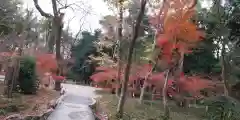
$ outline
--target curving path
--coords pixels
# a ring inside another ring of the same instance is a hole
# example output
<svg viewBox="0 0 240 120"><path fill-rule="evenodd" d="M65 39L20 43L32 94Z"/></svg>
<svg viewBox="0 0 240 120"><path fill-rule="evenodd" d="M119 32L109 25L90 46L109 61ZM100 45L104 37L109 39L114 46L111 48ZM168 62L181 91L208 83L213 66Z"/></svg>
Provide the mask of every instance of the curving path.
<svg viewBox="0 0 240 120"><path fill-rule="evenodd" d="M90 103L91 105L93 101L92 98L100 97L94 91L98 89L93 87L77 85L69 84L63 84L63 88L65 89L66 93L60 99L58 105L54 111L49 117L48 120L95 120L94 116L91 110L88 106Z"/></svg>
<svg viewBox="0 0 240 120"><path fill-rule="evenodd" d="M88 86L75 85L71 84L64 84L61 86L66 89L66 93L71 93L71 94L83 96L88 97L94 98L99 97L95 92L97 90L99 90L99 88L96 88Z"/></svg>

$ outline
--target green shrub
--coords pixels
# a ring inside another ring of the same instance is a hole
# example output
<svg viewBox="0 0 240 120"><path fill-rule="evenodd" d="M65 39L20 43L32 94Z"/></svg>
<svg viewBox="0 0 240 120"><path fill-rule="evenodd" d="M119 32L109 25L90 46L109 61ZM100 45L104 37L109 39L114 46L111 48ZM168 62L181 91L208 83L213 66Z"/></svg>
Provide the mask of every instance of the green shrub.
<svg viewBox="0 0 240 120"><path fill-rule="evenodd" d="M36 74L36 62L34 58L29 56L26 56L22 58L20 63L19 84L20 89L23 93L28 94L35 94L37 90L38 80Z"/></svg>
<svg viewBox="0 0 240 120"><path fill-rule="evenodd" d="M68 71L66 75L67 80L68 79L72 79L72 80L76 78L76 76L74 72L70 71Z"/></svg>
<svg viewBox="0 0 240 120"><path fill-rule="evenodd" d="M205 115L206 120L239 120L240 116L240 103L236 99L226 96L216 96L209 98L203 101L203 105L207 106L206 110L206 114Z"/></svg>

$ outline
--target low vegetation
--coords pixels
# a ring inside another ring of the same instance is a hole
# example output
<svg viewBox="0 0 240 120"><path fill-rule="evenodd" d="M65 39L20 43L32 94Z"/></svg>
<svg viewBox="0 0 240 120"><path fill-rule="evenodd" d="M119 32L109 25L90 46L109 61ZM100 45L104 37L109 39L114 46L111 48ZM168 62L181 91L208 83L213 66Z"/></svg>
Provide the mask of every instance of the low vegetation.
<svg viewBox="0 0 240 120"><path fill-rule="evenodd" d="M144 100L143 104L139 104L138 99L134 98L127 98L126 105L125 103L124 110L124 117L121 119L128 120L162 120L163 118L164 112L163 105L161 100L154 101L148 100ZM115 95L108 93L110 92L102 91L101 90L96 92L101 95L102 95L102 97L98 99L98 110L107 113L109 120L118 120L115 115L118 103L118 99ZM197 113L203 112L202 109L190 108L183 108L177 107L175 103L170 101L169 105L171 113L171 119L174 120L202 120L202 115Z"/></svg>
<svg viewBox="0 0 240 120"><path fill-rule="evenodd" d="M35 95L25 95L18 93L14 93L12 98L8 98L1 94L0 97L0 118L1 120L5 118L6 116L17 113L23 115L23 116L28 115L39 115L45 112L48 108L47 103L48 103L52 100L54 100L58 98L59 97L59 93L53 90L43 89L39 89ZM0 86L1 88L3 87L3 83L2 82ZM3 88L0 92L2 93L3 92Z"/></svg>
<svg viewBox="0 0 240 120"><path fill-rule="evenodd" d="M203 100L198 104L193 104L189 107L180 107L173 101L169 101L168 103L170 111L170 119L173 120L238 120L240 111L239 107L240 103L239 101L235 99L230 97L220 96L215 96ZM128 98L127 99L126 104L124 108L124 114L123 119L126 120L163 120L164 116L164 107L162 103L162 99L151 101L153 100L144 100L142 104L139 104L138 98L134 98L130 97ZM109 91L102 90L98 90L97 93L98 94L102 96L96 100L98 101L97 107L97 111L103 113L107 114L109 118L109 120L120 120L115 116L118 103L118 97L117 97L113 94L109 93Z"/></svg>
<svg viewBox="0 0 240 120"><path fill-rule="evenodd" d="M19 85L21 92L25 93L26 94L33 94L37 92L39 81L37 77L36 70L36 61L33 57L27 56L23 58L22 57L20 64L20 68L18 82L19 80Z"/></svg>

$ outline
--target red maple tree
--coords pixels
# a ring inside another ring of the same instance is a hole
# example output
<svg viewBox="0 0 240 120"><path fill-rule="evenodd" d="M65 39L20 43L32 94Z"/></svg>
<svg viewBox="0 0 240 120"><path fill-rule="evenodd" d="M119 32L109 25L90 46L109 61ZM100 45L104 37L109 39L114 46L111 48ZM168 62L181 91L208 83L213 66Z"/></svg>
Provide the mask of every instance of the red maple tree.
<svg viewBox="0 0 240 120"><path fill-rule="evenodd" d="M157 58L162 60L167 61L168 64L172 64L172 60L175 56L174 57L174 52L182 53L186 54L191 53L193 48L197 47L198 43L204 38L204 32L199 30L197 25L193 20L195 12L194 6L196 5L196 0L190 0L194 2L191 2L188 0L169 0L163 5L163 9L159 11L159 13L155 16L150 19L150 23L157 29L156 45L161 49L161 57ZM179 85L184 92L188 92L194 95L199 95L201 90L207 88L212 88L215 83L208 80L197 77L186 77L183 72L180 77ZM135 91L134 84L133 82L145 77L151 71L153 66L150 64L145 64L143 65L133 65L131 72L129 84L133 85L128 87L132 88L129 90ZM91 80L101 82L103 81L115 79L116 81L117 75L117 69L102 66L95 69L101 71L102 71L91 76ZM148 81L149 85L154 85L162 90L164 83L164 77L165 77L163 73L156 73L149 76ZM168 91L174 94L178 94L173 88L176 82L171 79L168 82ZM122 72L121 77L124 73ZM190 9L185 9L187 7ZM161 28L158 27L161 26Z"/></svg>
<svg viewBox="0 0 240 120"><path fill-rule="evenodd" d="M36 56L37 71L42 74L43 74L47 72L53 72L53 74L56 73L52 71L56 71L58 67L56 59L54 54L40 54Z"/></svg>
<svg viewBox="0 0 240 120"><path fill-rule="evenodd" d="M161 50L159 59L167 62L170 66L175 62L173 57L180 57L179 56L173 56L177 53L181 54L179 53L187 54L192 52L192 48L196 48L198 44L204 37L204 32L199 30L197 25L194 21L194 17L195 11L194 7L196 4L196 0L171 0L163 2L163 7L155 17L151 17L150 22L157 30L156 44ZM183 91L191 93L196 95L200 93L200 90L207 88L211 88L214 83L204 79L200 79L199 77L187 77L181 74L180 80L178 85ZM149 78L153 79L152 84L159 85L156 87L162 88L164 83L164 76L160 73ZM167 86L171 86L173 81L170 79ZM169 90L172 87L168 87ZM185 57L184 56L180 56L181 57Z"/></svg>

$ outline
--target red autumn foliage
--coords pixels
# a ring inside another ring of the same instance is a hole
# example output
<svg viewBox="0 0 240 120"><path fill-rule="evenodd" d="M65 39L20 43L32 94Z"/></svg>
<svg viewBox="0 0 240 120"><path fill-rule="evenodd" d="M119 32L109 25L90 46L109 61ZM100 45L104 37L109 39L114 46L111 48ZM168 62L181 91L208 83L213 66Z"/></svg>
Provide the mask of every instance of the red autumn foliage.
<svg viewBox="0 0 240 120"><path fill-rule="evenodd" d="M162 25L162 30L157 30L161 32L157 34L156 42L157 46L162 49L161 54L161 59L168 61L170 63L173 57L173 51L176 50L177 52L186 54L192 52L192 48L195 48L198 42L200 42L204 37L204 33L201 31L199 31L197 25L191 21L195 13L195 9L182 9L191 6L187 3L194 4L186 0L170 0L165 3L170 5L170 2L175 1L171 5L171 9L168 8L166 4L162 10L161 10L155 18L151 19L150 23L158 29L156 26ZM205 79L201 79L200 77L187 77L182 73L180 77L179 85L181 89L181 92L187 92L195 96L201 96L200 91L204 89L212 89L216 83ZM136 91L136 88L132 81L140 79L138 78L145 78L152 69L153 66L150 64L146 64L141 66L133 66L131 71L130 80L130 84L133 84L132 86L129 86L129 91ZM95 81L100 81L108 79L116 79L117 73L117 69L115 69L104 67L100 67L96 69L104 72L100 73L97 73L91 77ZM165 81L165 77L163 73L156 73L149 76L148 81L149 85L154 85L158 89L162 89ZM168 89L167 91L173 95L179 94L173 89L175 84L171 77L168 81ZM113 84L112 87L120 86L119 85ZM176 12L172 12L173 9Z"/></svg>
<svg viewBox="0 0 240 120"><path fill-rule="evenodd" d="M54 54L40 54L36 56L37 64L37 68L38 72L42 73L56 71L58 67L56 59Z"/></svg>
<svg viewBox="0 0 240 120"><path fill-rule="evenodd" d="M212 90L216 88L214 87L217 83L214 82L206 79L202 79L202 78L196 76L188 77L187 77L182 74L178 85L179 85L181 89L181 93L188 93L192 95L193 96L200 96L201 94L200 90L208 89ZM162 73L157 73L159 74L154 74L149 77L148 83L150 83L150 85L155 85L156 88L160 93L163 88L164 83L165 79L164 74ZM172 96L179 94L173 89L173 85L175 84L173 80L171 79L169 79L168 82L168 90L167 90L169 94L174 95Z"/></svg>
<svg viewBox="0 0 240 120"><path fill-rule="evenodd" d="M201 90L206 89L214 89L214 85L216 85L216 83L212 82L212 81L195 76L190 77L184 76L184 72L183 74L182 72L179 84L182 92L191 94L193 96L202 96L200 92ZM91 76L91 78L94 82L99 83L106 82L106 81L111 84L109 84L105 85L104 88L106 91L111 91L112 88L119 88L120 86L119 84L115 84L117 83L111 81L112 79L116 80L117 76L117 71L112 68L102 67L96 69L99 70L105 70L101 72L99 72ZM149 86L154 85L159 92L161 92L162 87L163 88L165 77L164 78L164 73L155 73L151 75L150 75L148 79ZM132 84L129 88L128 91L131 92L137 92L136 85L133 84L134 81L135 80L140 80L138 79L143 77L138 74L134 75L130 75L129 77L130 79L129 84ZM174 84L175 84L173 80L170 78L168 81L168 94L171 94L172 96L180 94L173 89ZM144 66L140 66L136 69L140 70L136 73L146 74L150 69L151 68L150 65L143 65Z"/></svg>
<svg viewBox="0 0 240 120"><path fill-rule="evenodd" d="M100 84L105 82L110 83L112 88L120 87L120 85L115 83L116 82L112 82L112 80L117 80L117 78L118 74L117 69L101 66L102 67L97 67L96 70L100 72L98 72L96 73L91 76L90 75L90 79L94 81L95 83L99 83ZM148 70L147 69L149 69L151 68L147 68L150 66L148 65L146 65L146 69L144 69L144 67L135 67L137 68L142 72L137 72L140 73L137 76L137 73L135 74L131 74L129 77L129 83L131 84L140 77L138 76L140 74L146 74L146 71L150 71ZM124 76L123 72L120 77L121 77L121 81L122 80ZM135 70L131 70L136 72L136 70L138 69L133 69ZM105 87L107 87L106 85Z"/></svg>
<svg viewBox="0 0 240 120"><path fill-rule="evenodd" d="M99 72L89 77L93 80L93 81L98 83L99 82L103 82L114 79L116 78L115 74L111 74L114 72Z"/></svg>
<svg viewBox="0 0 240 120"><path fill-rule="evenodd" d="M113 71L111 70L115 71L115 69L103 66L99 66L101 67L97 67L96 70L99 71Z"/></svg>
<svg viewBox="0 0 240 120"><path fill-rule="evenodd" d="M47 72L51 72L57 69L57 62L55 58L55 55L53 54L37 54L36 57L36 65L37 71L41 73L42 74L46 73ZM2 57L10 57L16 55L16 53L12 52L0 52L0 57L3 59Z"/></svg>
<svg viewBox="0 0 240 120"><path fill-rule="evenodd" d="M6 57L10 57L14 54L11 52L0 52L0 56Z"/></svg>
<svg viewBox="0 0 240 120"><path fill-rule="evenodd" d="M194 16L195 11L194 7L196 4L196 0L189 1L185 0L168 0L170 1L165 1L162 8L156 16L151 18L150 22L156 28L158 33L157 34L156 43L159 48L161 48L161 58L158 58L165 61L169 64L171 64L173 58L174 53L182 53L186 54L192 52L192 48L196 47L197 43L203 39L204 37L204 33L198 29L197 24L193 23L192 19ZM198 77L186 77L182 74L180 79L180 83L179 84L182 91L189 92L196 94L196 93L200 93L200 90L207 88L211 88L212 83L211 82L207 80L201 79ZM154 85L156 85L156 83L160 83L158 87L162 88L164 83L164 77L161 73L155 76L152 76L152 80L156 79L156 81L153 81ZM160 26L162 28L157 28ZM172 83L171 81L170 79L170 83Z"/></svg>
<svg viewBox="0 0 240 120"><path fill-rule="evenodd" d="M52 77L55 81L61 81L65 80L65 77L63 76L58 76L53 74Z"/></svg>
<svg viewBox="0 0 240 120"><path fill-rule="evenodd" d="M212 81L205 79L200 78L200 77L195 76L193 77L186 77L182 79L180 79L180 83L179 84L181 88L182 91L187 91L193 93L201 92L199 91L205 89L210 89L214 88L214 85L218 84L216 83L215 83Z"/></svg>
<svg viewBox="0 0 240 120"><path fill-rule="evenodd" d="M151 72L153 66L151 65L153 64L145 64L141 66L136 66L135 68L136 70L135 71L136 75L142 78L143 78L150 72Z"/></svg>
<svg viewBox="0 0 240 120"><path fill-rule="evenodd" d="M100 66L102 67L97 67L96 70L99 71L101 71L94 74L91 76L90 75L90 79L97 83L105 82L106 81L117 80L118 73L116 69L107 67ZM133 81L137 79L138 77L135 75L130 75L129 80L129 81ZM120 75L121 79L123 79L123 74ZM116 86L115 84L114 86Z"/></svg>
<svg viewBox="0 0 240 120"><path fill-rule="evenodd" d="M191 21L191 18L193 18L195 11L194 7L196 4L196 0L189 1L181 0L169 0L164 3L162 10L159 11L158 15L155 16L150 19L150 23L154 26L161 26L161 28L156 28L162 30L158 30L158 32L156 42L159 47L162 48L162 55L161 59L165 60L169 63L170 63L172 58L173 50L177 50L179 52L190 53L192 48L196 47L196 43L198 43L204 37L203 32L198 30L197 25ZM168 6L170 5L171 7ZM188 8L190 9L185 9Z"/></svg>

